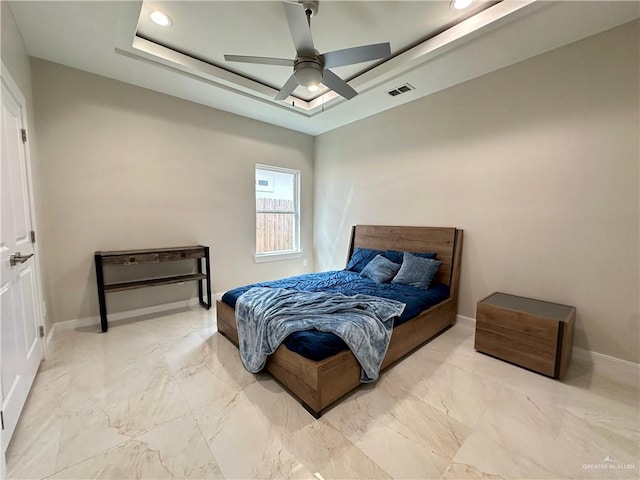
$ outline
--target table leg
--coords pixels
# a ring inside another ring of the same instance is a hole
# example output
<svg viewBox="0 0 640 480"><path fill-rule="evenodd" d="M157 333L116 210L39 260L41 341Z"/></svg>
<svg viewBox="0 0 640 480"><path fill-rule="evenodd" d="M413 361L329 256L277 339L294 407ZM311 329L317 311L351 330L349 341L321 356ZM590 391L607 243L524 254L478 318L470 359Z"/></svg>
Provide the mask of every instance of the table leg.
<svg viewBox="0 0 640 480"><path fill-rule="evenodd" d="M102 332L107 332L108 328L107 317L106 304L106 300L104 288L103 268L102 263L102 256L97 254L94 256L95 262L96 275L97 281L97 285L99 304L101 327Z"/></svg>

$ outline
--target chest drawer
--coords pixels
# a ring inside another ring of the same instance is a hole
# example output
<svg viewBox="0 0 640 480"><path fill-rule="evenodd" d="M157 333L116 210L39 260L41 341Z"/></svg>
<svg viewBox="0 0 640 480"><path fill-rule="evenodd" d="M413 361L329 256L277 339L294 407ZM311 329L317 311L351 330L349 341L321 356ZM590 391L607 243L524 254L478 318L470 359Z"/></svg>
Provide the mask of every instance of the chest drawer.
<svg viewBox="0 0 640 480"><path fill-rule="evenodd" d="M477 307L477 320L483 329L500 331L507 335L524 340L543 343L557 339L558 325L558 321L552 319L526 313L486 304L479 304Z"/></svg>

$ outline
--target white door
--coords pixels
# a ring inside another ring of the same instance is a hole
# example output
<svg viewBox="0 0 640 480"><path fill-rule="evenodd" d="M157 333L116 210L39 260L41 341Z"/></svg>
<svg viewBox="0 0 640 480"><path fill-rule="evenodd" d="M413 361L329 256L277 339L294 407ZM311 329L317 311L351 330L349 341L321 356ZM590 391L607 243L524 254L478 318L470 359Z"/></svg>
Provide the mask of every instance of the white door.
<svg viewBox="0 0 640 480"><path fill-rule="evenodd" d="M24 99L3 67L1 86L1 153L0 176L1 193L0 268L0 364L2 411L2 453L4 453L10 440L43 356L43 348L39 333L40 318L37 286L33 245L31 241L31 212L27 162L27 150L22 136Z"/></svg>

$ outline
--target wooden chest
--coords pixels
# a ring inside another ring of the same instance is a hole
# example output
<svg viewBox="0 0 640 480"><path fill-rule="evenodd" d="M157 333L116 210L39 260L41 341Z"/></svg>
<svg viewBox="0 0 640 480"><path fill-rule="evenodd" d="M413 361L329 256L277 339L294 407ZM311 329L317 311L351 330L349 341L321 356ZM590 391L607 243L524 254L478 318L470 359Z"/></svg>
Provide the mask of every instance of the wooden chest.
<svg viewBox="0 0 640 480"><path fill-rule="evenodd" d="M568 367L571 356L576 309L573 307L497 292L480 301L477 305L475 342L476 350L554 378L563 379Z"/></svg>

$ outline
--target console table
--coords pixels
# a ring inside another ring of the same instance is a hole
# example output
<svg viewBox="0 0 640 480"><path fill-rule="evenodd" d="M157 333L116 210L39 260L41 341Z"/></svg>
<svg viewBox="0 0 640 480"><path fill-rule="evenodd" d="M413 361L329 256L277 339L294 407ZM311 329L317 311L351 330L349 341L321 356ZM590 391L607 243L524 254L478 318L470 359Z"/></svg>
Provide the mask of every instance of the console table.
<svg viewBox="0 0 640 480"><path fill-rule="evenodd" d="M576 311L574 307L497 292L478 302L477 307L475 341L475 349L482 352L554 378L563 379L571 358Z"/></svg>
<svg viewBox="0 0 640 480"><path fill-rule="evenodd" d="M211 309L211 292L209 246L197 245L195 246L134 250L108 251L96 251L94 255L96 272L101 324L102 332L108 331L106 300L105 293L114 292L167 284L180 283L187 281L198 281L199 304L207 309ZM118 267L145 264L154 264L192 259L196 261L198 273L173 275L129 281L110 283L104 283L104 268L109 266ZM204 297L206 283L206 302ZM204 258L204 272L202 263Z"/></svg>

